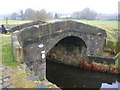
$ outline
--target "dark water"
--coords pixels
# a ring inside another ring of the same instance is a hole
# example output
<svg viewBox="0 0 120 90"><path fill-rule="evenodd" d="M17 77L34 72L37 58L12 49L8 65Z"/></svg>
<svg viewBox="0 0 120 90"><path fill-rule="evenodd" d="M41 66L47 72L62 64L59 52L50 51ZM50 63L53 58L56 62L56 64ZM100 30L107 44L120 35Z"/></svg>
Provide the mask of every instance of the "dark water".
<svg viewBox="0 0 120 90"><path fill-rule="evenodd" d="M90 71L86 71L82 69L73 67L72 66L68 66L61 64L57 64L59 63L52 62L48 60L47 61L47 79L51 82L55 84L61 88L100 88L101 86L105 86L101 88L107 88L106 83L107 84L108 84L112 85L110 84L114 83L114 87L115 89L115 84L120 86L120 77L119 75L107 74L98 72ZM105 82L106 84L104 84Z"/></svg>

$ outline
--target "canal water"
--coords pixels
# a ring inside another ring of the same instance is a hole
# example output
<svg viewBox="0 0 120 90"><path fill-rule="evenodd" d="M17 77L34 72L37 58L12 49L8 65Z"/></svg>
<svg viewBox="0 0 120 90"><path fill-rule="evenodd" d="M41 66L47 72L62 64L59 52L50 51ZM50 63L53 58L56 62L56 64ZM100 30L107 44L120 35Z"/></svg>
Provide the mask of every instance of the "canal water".
<svg viewBox="0 0 120 90"><path fill-rule="evenodd" d="M111 86L113 88L118 88L119 85L120 87L120 77L119 75L115 75L111 74L103 73L91 71L87 71L76 67L70 66L68 66L54 62L52 62L49 60L47 60L47 79L51 82L55 84L61 88L110 88L107 86ZM120 90L119 88L118 90Z"/></svg>

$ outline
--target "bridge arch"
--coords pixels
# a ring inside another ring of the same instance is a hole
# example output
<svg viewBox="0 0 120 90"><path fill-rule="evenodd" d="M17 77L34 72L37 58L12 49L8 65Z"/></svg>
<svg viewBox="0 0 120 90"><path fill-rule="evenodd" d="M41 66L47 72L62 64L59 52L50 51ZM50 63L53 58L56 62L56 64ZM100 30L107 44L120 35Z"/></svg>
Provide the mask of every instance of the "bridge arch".
<svg viewBox="0 0 120 90"><path fill-rule="evenodd" d="M87 46L85 42L79 37L75 36L68 36L66 37L65 37L57 42L56 43L50 50L47 54L46 57L47 60L51 60L57 62L63 62L67 64L77 66L79 63L79 61L85 58L86 58Z"/></svg>
<svg viewBox="0 0 120 90"><path fill-rule="evenodd" d="M62 38L62 39L57 42L56 42L55 46L57 46L59 44L65 44L63 42L70 44L82 45L83 46L87 48L87 46L84 40L81 38L77 36L73 35L69 36L67 36Z"/></svg>

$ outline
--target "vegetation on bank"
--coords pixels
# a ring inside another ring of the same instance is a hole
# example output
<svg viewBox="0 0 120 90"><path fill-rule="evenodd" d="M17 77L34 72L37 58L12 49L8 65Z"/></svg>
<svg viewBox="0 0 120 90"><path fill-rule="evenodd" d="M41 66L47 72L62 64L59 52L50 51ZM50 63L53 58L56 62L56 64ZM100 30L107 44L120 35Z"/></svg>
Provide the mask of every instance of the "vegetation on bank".
<svg viewBox="0 0 120 90"><path fill-rule="evenodd" d="M117 68L120 70L120 52L115 56L119 58L116 59L116 65L115 63L116 67Z"/></svg>
<svg viewBox="0 0 120 90"><path fill-rule="evenodd" d="M7 66L14 67L18 65L16 61L14 59L12 54L12 50L11 46L12 48L11 43L7 43L5 44L0 45L2 46L2 50L0 50L0 51L2 54L2 64L6 65Z"/></svg>
<svg viewBox="0 0 120 90"><path fill-rule="evenodd" d="M95 71L107 73L118 74L120 74L120 69L114 65L110 64L112 65L108 65L99 63L94 63L96 62L89 63L89 62L85 60L81 60L83 61L80 61L80 68L82 68L86 70L90 70Z"/></svg>
<svg viewBox="0 0 120 90"><path fill-rule="evenodd" d="M0 44L3 44L7 42L11 42L11 38L9 37L3 37L1 34L2 38L1 36L0 39L1 37Z"/></svg>

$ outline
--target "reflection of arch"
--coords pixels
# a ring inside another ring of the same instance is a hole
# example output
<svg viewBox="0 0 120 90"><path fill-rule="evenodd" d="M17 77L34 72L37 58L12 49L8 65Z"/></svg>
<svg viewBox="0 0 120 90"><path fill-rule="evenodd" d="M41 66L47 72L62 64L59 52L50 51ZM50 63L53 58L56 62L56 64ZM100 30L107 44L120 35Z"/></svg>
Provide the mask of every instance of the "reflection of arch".
<svg viewBox="0 0 120 90"><path fill-rule="evenodd" d="M86 52L87 48L86 43L80 38L76 36L70 36L66 37L60 40L51 48L47 54L48 59L50 57L56 56L54 57L63 58L64 58L76 60L80 60L80 58L84 58L82 57L86 56Z"/></svg>

